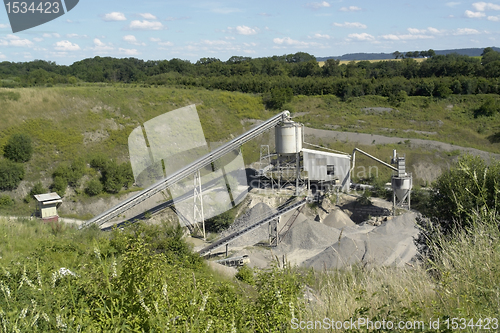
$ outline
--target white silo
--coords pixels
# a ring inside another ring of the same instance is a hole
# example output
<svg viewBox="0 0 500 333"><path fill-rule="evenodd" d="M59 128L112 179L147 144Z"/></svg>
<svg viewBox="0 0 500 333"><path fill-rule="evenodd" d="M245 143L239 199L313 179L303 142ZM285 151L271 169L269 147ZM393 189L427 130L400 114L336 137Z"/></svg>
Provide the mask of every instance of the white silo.
<svg viewBox="0 0 500 333"><path fill-rule="evenodd" d="M302 124L298 123L289 120L283 122L279 125L275 127L275 135L276 153L279 155L293 155L302 152L303 134Z"/></svg>

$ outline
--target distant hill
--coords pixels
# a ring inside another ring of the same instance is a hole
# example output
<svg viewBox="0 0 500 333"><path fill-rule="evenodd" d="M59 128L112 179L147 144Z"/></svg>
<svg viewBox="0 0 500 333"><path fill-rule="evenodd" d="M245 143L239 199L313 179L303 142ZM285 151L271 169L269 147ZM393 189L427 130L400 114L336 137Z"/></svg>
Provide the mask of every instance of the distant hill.
<svg viewBox="0 0 500 333"><path fill-rule="evenodd" d="M351 53L349 54L345 54L341 56L317 57L317 61L325 61L329 59L336 59L346 61L357 60L355 61L368 60L375 60L394 59L394 55L391 53ZM465 48L463 49L439 50L435 50L437 55L444 55L448 54L455 53L462 55L473 56L480 56L485 48ZM500 48L496 47L492 47L493 50L500 52ZM401 53L407 53L406 52Z"/></svg>

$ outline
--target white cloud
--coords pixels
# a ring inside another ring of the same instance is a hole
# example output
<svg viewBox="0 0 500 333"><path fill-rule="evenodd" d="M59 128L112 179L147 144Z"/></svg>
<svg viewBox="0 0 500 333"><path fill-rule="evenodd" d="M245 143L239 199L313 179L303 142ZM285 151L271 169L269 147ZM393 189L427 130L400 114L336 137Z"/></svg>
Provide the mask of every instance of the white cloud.
<svg viewBox="0 0 500 333"><path fill-rule="evenodd" d="M0 59L5 59L8 57L4 55L5 54L0 53Z"/></svg>
<svg viewBox="0 0 500 333"><path fill-rule="evenodd" d="M299 46L306 47L314 44L309 43L297 40L295 40L289 37L284 37L286 38L275 38L274 37L273 42L278 45Z"/></svg>
<svg viewBox="0 0 500 333"><path fill-rule="evenodd" d="M248 27L249 26L241 25L243 26L238 26L236 27L236 31L238 34L245 35L252 35L257 34L257 29Z"/></svg>
<svg viewBox="0 0 500 333"><path fill-rule="evenodd" d="M120 54L124 54L130 56L134 56L140 54L137 49L131 49L119 48L119 50L118 50Z"/></svg>
<svg viewBox="0 0 500 333"><path fill-rule="evenodd" d="M384 35L380 36L384 39L389 40L409 40L426 39L430 39L434 38L434 36L422 34L416 34L410 33L412 34L397 34L399 35L392 34Z"/></svg>
<svg viewBox="0 0 500 333"><path fill-rule="evenodd" d="M147 44L139 42L134 35L127 35L122 38L125 42L135 45L139 45L144 46Z"/></svg>
<svg viewBox="0 0 500 333"><path fill-rule="evenodd" d="M59 38L61 37L60 34L56 33L43 33L42 37L43 36L45 38L53 38L51 37Z"/></svg>
<svg viewBox="0 0 500 333"><path fill-rule="evenodd" d="M476 2L478 3L473 3L472 6L478 11L482 12L488 10L500 10L500 5L491 3L481 2Z"/></svg>
<svg viewBox="0 0 500 333"><path fill-rule="evenodd" d="M322 34L317 33L312 37L309 38L322 39L328 39L332 38L330 36L326 34L322 35Z"/></svg>
<svg viewBox="0 0 500 333"><path fill-rule="evenodd" d="M86 35L81 35L74 33L70 33L72 34L66 34L66 37L69 38L88 38L88 36Z"/></svg>
<svg viewBox="0 0 500 333"><path fill-rule="evenodd" d="M101 52L110 51L114 49L114 47L103 42L100 39L96 38L92 41L94 42L94 47L91 49L98 52Z"/></svg>
<svg viewBox="0 0 500 333"><path fill-rule="evenodd" d="M485 13L478 11L480 12L475 12L468 10L466 10L464 14L466 16L464 17L473 18L478 18L485 17L486 15Z"/></svg>
<svg viewBox="0 0 500 333"><path fill-rule="evenodd" d="M150 13L140 13L139 15L143 18L147 20L157 20L157 17L154 15Z"/></svg>
<svg viewBox="0 0 500 333"><path fill-rule="evenodd" d="M480 32L478 30L469 28L459 28L458 30L457 28L453 34L454 35L471 35L480 34Z"/></svg>
<svg viewBox="0 0 500 333"><path fill-rule="evenodd" d="M0 24L0 28L3 28L1 29L6 28L10 28L10 25L6 24Z"/></svg>
<svg viewBox="0 0 500 333"><path fill-rule="evenodd" d="M342 7L341 6L340 11L349 12L359 11L363 10L359 7L355 6L350 6L348 7Z"/></svg>
<svg viewBox="0 0 500 333"><path fill-rule="evenodd" d="M9 34L5 37L0 39L0 45L5 46L26 47L31 47L34 45L33 42L27 39L22 39L15 35Z"/></svg>
<svg viewBox="0 0 500 333"><path fill-rule="evenodd" d="M500 16L488 16L487 19L491 21L497 22L500 21Z"/></svg>
<svg viewBox="0 0 500 333"><path fill-rule="evenodd" d="M130 23L129 28L133 30L162 30L164 27L162 23L161 22L144 20L143 21L137 20L135 20Z"/></svg>
<svg viewBox="0 0 500 333"><path fill-rule="evenodd" d="M61 51L75 51L80 50L80 46L77 44L71 43L71 42L67 40L63 40L63 41L56 42L55 47L56 50Z"/></svg>
<svg viewBox="0 0 500 333"><path fill-rule="evenodd" d="M375 40L375 37L367 33L363 33L359 34L357 33L353 33L355 34L349 34L348 37L350 39L354 39L360 41L371 41Z"/></svg>
<svg viewBox="0 0 500 333"><path fill-rule="evenodd" d="M326 8L331 7L330 3L326 2L327 1L323 1L321 2L314 2L306 4L306 7L309 7L315 9Z"/></svg>
<svg viewBox="0 0 500 333"><path fill-rule="evenodd" d="M41 42L45 39L43 38L36 37L32 39L36 42Z"/></svg>
<svg viewBox="0 0 500 333"><path fill-rule="evenodd" d="M368 27L366 25L358 22L352 22L336 23L335 21L334 25L338 27L356 28L365 29Z"/></svg>
<svg viewBox="0 0 500 333"><path fill-rule="evenodd" d="M459 5L462 3L460 2L450 2L446 3L446 6L450 7L454 7Z"/></svg>
<svg viewBox="0 0 500 333"><path fill-rule="evenodd" d="M103 18L104 21L125 21L126 19L124 13L120 12L112 12L104 15Z"/></svg>

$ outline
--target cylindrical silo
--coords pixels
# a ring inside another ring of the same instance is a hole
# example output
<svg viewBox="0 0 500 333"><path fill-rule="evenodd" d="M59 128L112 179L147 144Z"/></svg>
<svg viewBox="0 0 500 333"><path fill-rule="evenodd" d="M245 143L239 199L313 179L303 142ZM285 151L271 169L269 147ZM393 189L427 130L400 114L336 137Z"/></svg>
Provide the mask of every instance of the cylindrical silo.
<svg viewBox="0 0 500 333"><path fill-rule="evenodd" d="M302 124L291 121L286 121L275 127L275 133L276 153L282 155L290 155L295 154L302 151Z"/></svg>
<svg viewBox="0 0 500 333"><path fill-rule="evenodd" d="M411 176L401 177L395 177L395 175L392 179L392 188L398 200L401 201L405 198L412 188L412 178Z"/></svg>

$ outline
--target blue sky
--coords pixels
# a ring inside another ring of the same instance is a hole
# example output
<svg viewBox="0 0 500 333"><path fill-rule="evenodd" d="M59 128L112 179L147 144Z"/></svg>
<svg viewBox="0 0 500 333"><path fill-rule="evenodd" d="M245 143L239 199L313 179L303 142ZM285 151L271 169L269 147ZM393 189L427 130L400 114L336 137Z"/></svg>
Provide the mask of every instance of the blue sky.
<svg viewBox="0 0 500 333"><path fill-rule="evenodd" d="M288 54L300 51L307 52L318 57L360 52L370 53L404 51L500 46L500 0L480 1L412 0L386 0L376 1L358 0L302 1L262 0L180 1L80 0L79 4L71 11L53 21L13 35L5 9L0 11L0 61L22 62L37 59L54 61L60 64L69 64L82 59L96 56L131 57L148 60L180 58L194 62L203 57L215 57L224 61L234 55L257 57Z"/></svg>

